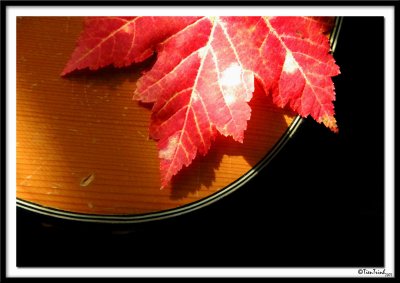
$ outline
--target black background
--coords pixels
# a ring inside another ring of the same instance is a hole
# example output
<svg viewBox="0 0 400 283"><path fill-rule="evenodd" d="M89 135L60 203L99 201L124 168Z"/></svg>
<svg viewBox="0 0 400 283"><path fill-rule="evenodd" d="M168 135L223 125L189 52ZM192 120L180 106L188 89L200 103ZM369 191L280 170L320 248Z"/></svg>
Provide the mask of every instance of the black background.
<svg viewBox="0 0 400 283"><path fill-rule="evenodd" d="M349 18L345 17L334 56L341 69L341 75L334 78L337 96L335 104L336 116L340 130L336 135L310 119L306 119L294 136L273 160L254 178L243 187L222 199L202 209L174 218L146 223L119 225L84 223L56 219L17 209L17 266L52 267L126 266L223 267L376 267L384 265L384 213L384 158L384 93L383 82L384 76L383 61L384 19L367 17Z"/></svg>

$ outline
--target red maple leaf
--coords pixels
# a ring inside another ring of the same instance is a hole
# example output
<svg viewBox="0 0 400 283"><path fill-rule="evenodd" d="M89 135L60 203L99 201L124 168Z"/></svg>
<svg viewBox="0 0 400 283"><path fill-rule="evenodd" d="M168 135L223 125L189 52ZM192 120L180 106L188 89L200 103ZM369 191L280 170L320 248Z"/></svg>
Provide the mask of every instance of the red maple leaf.
<svg viewBox="0 0 400 283"><path fill-rule="evenodd" d="M333 131L337 131L333 102L335 98L334 88L331 77L339 74L339 69L330 53L330 45L326 34L332 27L333 19L324 17L115 17L87 18L84 31L81 36L77 47L62 74L64 75L76 69L89 68L94 70L112 64L117 67L127 66L133 63L143 61L156 52L157 60L152 68L138 80L134 98L141 101L154 103L149 134L152 138L158 141L162 186L166 186L183 165L188 166L198 153L207 154L213 140L218 132L225 136L231 136L241 143L252 111L247 103L251 100L254 89L254 80L258 79L266 94L271 93L275 104L280 107L288 105L303 117L310 115L318 122L323 123Z"/></svg>

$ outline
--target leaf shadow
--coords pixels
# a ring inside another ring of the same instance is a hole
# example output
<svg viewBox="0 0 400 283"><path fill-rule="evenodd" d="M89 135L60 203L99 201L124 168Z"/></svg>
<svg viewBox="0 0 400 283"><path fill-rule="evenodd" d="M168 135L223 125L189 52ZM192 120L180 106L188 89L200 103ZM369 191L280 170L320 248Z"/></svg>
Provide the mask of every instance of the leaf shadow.
<svg viewBox="0 0 400 283"><path fill-rule="evenodd" d="M211 147L210 151L204 156L197 156L190 166L184 168L173 178L170 186L172 199L180 199L196 195L198 191L203 189L208 190L217 182L216 178L227 178L227 180L234 170L237 178L242 176L264 159L269 153L288 128L289 124L287 117L295 117L295 115L290 109L281 109L274 106L271 95L266 95L258 83L256 83L256 89L252 99L249 104L252 109L251 119L248 122L248 126L245 132L243 143L236 142L230 137L225 137L219 134ZM225 166L221 169L221 163L224 158L229 161L231 159L235 159L240 164L232 164L232 168ZM221 170L226 170L226 172L217 172ZM226 185L230 184L229 180Z"/></svg>
<svg viewBox="0 0 400 283"><path fill-rule="evenodd" d="M135 83L140 77L142 73L148 70L153 66L156 61L157 56L155 52L151 57L140 63L137 63L124 67L117 68L111 65L101 68L97 70L91 70L88 68L83 69L74 71L64 76L63 75L63 79L73 82L81 84L85 84L89 86L95 86L101 88L105 88L111 91L115 91L119 89L120 86L126 82L131 83ZM134 89L132 89L133 94Z"/></svg>

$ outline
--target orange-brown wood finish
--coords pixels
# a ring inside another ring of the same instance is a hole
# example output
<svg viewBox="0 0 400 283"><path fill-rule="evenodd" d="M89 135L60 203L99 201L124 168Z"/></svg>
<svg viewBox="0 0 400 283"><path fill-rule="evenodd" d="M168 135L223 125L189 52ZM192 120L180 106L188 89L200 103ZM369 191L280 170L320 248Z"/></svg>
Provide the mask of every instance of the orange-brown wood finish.
<svg viewBox="0 0 400 283"><path fill-rule="evenodd" d="M17 198L46 207L77 213L111 215L142 214L173 209L206 198L222 189L245 174L266 156L285 132L294 118L294 113L274 107L269 96L256 95L251 102L252 117L248 124L243 145L229 138L218 136L207 156L198 156L191 165L181 171L167 188L160 190L159 162L156 142L148 138L148 126L150 121L151 105L145 105L132 100L135 82L145 68L145 64L120 69L108 68L94 72L81 70L66 77L59 76L72 52L82 28L83 18L77 17L19 17L17 21L17 91L16 95L17 109L17 173Z"/></svg>

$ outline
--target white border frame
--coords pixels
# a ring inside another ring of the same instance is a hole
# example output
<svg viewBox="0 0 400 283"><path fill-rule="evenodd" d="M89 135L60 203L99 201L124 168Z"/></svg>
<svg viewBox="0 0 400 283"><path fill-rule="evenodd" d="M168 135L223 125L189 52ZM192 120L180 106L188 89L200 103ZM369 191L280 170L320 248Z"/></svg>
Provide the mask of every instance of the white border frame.
<svg viewBox="0 0 400 283"><path fill-rule="evenodd" d="M7 192L6 207L7 216L6 227L6 277L162 277L299 277L386 277L388 273L394 275L394 107L394 7L386 6L367 6L361 7L355 6L291 7L268 6L240 7L190 7L125 6L114 7L104 6L81 6L77 7L71 6L7 6L6 11L6 60L7 102L6 107L7 123L6 142L8 148L16 148L16 100L11 98L15 96L16 90L16 16L77 16L100 15L104 16L121 15L204 15L257 15L261 14L287 16L291 15L326 16L385 16L385 55L384 59L385 67L385 76L384 80L385 96L385 202L384 210L385 218L385 248L385 274L365 274L364 270L381 272L383 268L364 267L354 268L98 268L16 268L16 211L15 207L16 195L16 152L12 150L6 150L6 159L7 179L6 188Z"/></svg>

